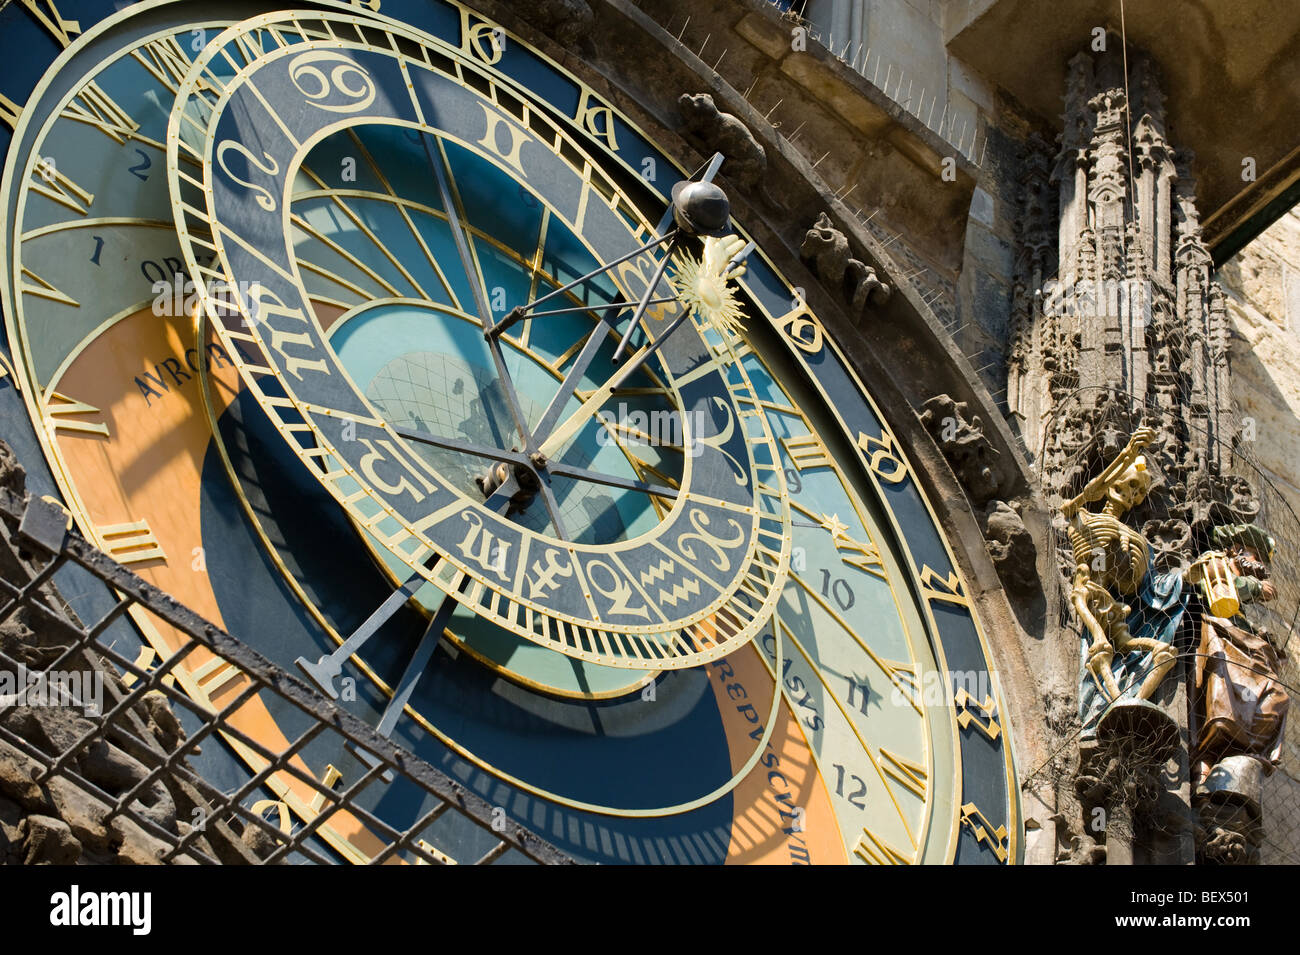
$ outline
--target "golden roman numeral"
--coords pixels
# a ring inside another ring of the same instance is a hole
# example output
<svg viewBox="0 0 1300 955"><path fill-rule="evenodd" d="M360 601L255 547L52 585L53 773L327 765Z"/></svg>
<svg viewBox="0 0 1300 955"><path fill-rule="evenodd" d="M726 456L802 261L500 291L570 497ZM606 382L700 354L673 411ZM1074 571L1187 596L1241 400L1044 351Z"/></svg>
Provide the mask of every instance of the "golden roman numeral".
<svg viewBox="0 0 1300 955"><path fill-rule="evenodd" d="M234 664L220 657L214 657L192 671L192 677L210 702L214 695L221 693L231 682L243 675L242 671Z"/></svg>
<svg viewBox="0 0 1300 955"><path fill-rule="evenodd" d="M812 468L827 467L831 466L832 461L820 439L815 434L797 437L780 439L781 443L792 460L797 470L801 472Z"/></svg>
<svg viewBox="0 0 1300 955"><path fill-rule="evenodd" d="M920 799L924 800L928 777L924 767L919 764L903 758L882 748L880 754L884 763L882 767L885 774L893 779Z"/></svg>
<svg viewBox="0 0 1300 955"><path fill-rule="evenodd" d="M843 563L884 580L887 579L884 569L883 561L876 546L872 542L863 543L848 535L846 525L838 519L837 515L828 516L823 514L821 518L823 525L832 532L832 539Z"/></svg>
<svg viewBox="0 0 1300 955"><path fill-rule="evenodd" d="M57 167L55 160L47 157L39 159L33 164L32 175L33 181L32 190L47 197L82 216L88 214L88 208L93 202L94 196L61 172Z"/></svg>
<svg viewBox="0 0 1300 955"><path fill-rule="evenodd" d="M141 648L133 664L138 668L151 674L161 660L160 656L155 648L146 644ZM121 678L122 684L129 688L141 678L132 672L126 672ZM175 685L175 672L169 671L159 682L171 688Z"/></svg>
<svg viewBox="0 0 1300 955"><path fill-rule="evenodd" d="M0 120L3 120L11 129L15 129L22 111L22 107L0 93Z"/></svg>
<svg viewBox="0 0 1300 955"><path fill-rule="evenodd" d="M853 849L853 853L865 863L871 865L913 865L913 859L899 851L876 835L870 830L864 827L863 831Z"/></svg>
<svg viewBox="0 0 1300 955"><path fill-rule="evenodd" d="M321 782L325 788L333 790L342 778L342 774L333 764L327 764ZM308 807L313 814L319 814L325 805L328 796L316 789Z"/></svg>
<svg viewBox="0 0 1300 955"><path fill-rule="evenodd" d="M100 526L96 530L104 551L122 564L132 564L155 559L167 559L157 539L146 521L142 521Z"/></svg>
<svg viewBox="0 0 1300 955"><path fill-rule="evenodd" d="M133 52L133 57L166 88L174 95L178 94L180 85L190 68L192 63L175 37L169 36L151 41Z"/></svg>
<svg viewBox="0 0 1300 955"><path fill-rule="evenodd" d="M21 269L21 276L32 281L21 281L21 292L44 298L74 307L80 307L78 302L56 288L29 269L25 267Z"/></svg>
<svg viewBox="0 0 1300 955"><path fill-rule="evenodd" d="M486 131L484 136L478 143L516 170L521 175L527 177L520 161L520 153L523 145L530 140L528 133L524 130L507 121L497 113L484 104L480 103L486 118ZM500 127L504 127L510 142L509 146L504 152L498 143Z"/></svg>
<svg viewBox="0 0 1300 955"><path fill-rule="evenodd" d="M70 45L74 36L82 32L79 21L69 20L63 17L58 11L54 0L20 0L22 6L26 8L39 22L48 29L61 44L65 48ZM42 6L48 9L43 11Z"/></svg>
<svg viewBox="0 0 1300 955"><path fill-rule="evenodd" d="M68 105L61 116L92 125L120 144L133 136L139 126L123 108L119 105L93 81L86 85Z"/></svg>
<svg viewBox="0 0 1300 955"><path fill-rule="evenodd" d="M55 429L76 432L98 434L109 437L110 433L107 424L82 420L72 417L85 414L100 414L100 409L88 404L68 397L57 392L52 392L46 403L46 412L51 426Z"/></svg>
<svg viewBox="0 0 1300 955"><path fill-rule="evenodd" d="M258 29L246 33L242 33L235 37L236 50L244 60L243 66L250 65L266 53L263 37L264 33Z"/></svg>
<svg viewBox="0 0 1300 955"><path fill-rule="evenodd" d="M873 655L873 660L879 665L898 692L902 696L921 714L920 686L916 671L915 665L896 662L879 658Z"/></svg>

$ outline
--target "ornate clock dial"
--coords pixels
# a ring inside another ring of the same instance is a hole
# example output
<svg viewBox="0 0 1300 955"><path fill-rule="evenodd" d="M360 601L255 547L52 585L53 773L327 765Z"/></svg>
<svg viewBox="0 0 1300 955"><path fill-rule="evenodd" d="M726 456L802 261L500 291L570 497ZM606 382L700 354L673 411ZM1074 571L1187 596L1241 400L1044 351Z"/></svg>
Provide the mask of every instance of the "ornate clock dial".
<svg viewBox="0 0 1300 955"><path fill-rule="evenodd" d="M14 209L4 308L30 410L75 519L121 560L284 665L341 651L340 705L389 721L393 738L584 858L621 861L1008 862L1018 854L1014 777L983 638L950 552L899 445L816 317L758 248L732 286L741 328L728 332L692 317L627 380L604 386L679 317L693 239L656 280L665 242L617 262L654 238L681 170L593 90L465 6L395 3L373 17L337 4L240 23L191 18L189 4L160 4L173 18L141 32L121 13L74 84L26 110L3 188ZM541 450L557 425L569 443L545 446L550 482L521 513L476 486L490 466ZM418 569L397 610L354 655L336 649ZM239 689L239 675L185 670L186 690L218 702ZM210 297L171 285L159 316L149 263L190 275ZM308 752L313 771L353 779L364 770L348 752ZM324 827L323 838L343 858L364 858L367 833ZM275 713L248 711L247 721L269 742L293 736ZM652 300L620 363L613 360L637 300L648 290ZM311 820L309 795L270 786L295 818ZM143 652L167 653L167 632L142 619ZM529 318L484 337L517 307L550 296ZM72 104L88 100L106 111L85 119ZM564 286L610 262L613 269L571 289ZM406 680L417 643L422 679ZM650 425L676 415L675 436Z"/></svg>
<svg viewBox="0 0 1300 955"><path fill-rule="evenodd" d="M183 85L169 124L169 159L179 235L219 336L255 391L264 376L273 376L277 389L262 404L348 512L426 580L505 629L562 653L605 665L663 669L698 665L746 642L767 618L779 590L789 544L775 448L761 416L742 417L741 401L755 401L746 382L728 380L728 342L711 343L693 322L668 335L682 308L674 303L659 307L644 328L647 341L577 408L535 422L524 419L500 341L489 335L486 345L513 420L518 452L564 464L563 451L582 431L598 429L594 413L652 349L681 416L689 454L673 505L654 528L626 539L590 544L568 540L552 492L540 481L554 534L542 536L475 502L413 455L404 439L350 381L311 313L309 297L294 272L284 209L295 172L316 139L346 126L389 122L422 131L446 219L465 272L477 272L446 164L447 141L491 160L552 209L551 224L613 261L646 243L603 197L599 172L557 129L522 107L524 124L417 45L407 53L381 51L354 18L265 16L231 29L212 41ZM487 290L476 273L470 284L482 330L492 321ZM643 294L629 268L614 277L629 297ZM202 181L182 168L182 156L204 163ZM393 29L390 42L416 43L416 36ZM251 47L263 52L247 65L236 60ZM472 334L473 316L460 313L462 334ZM297 102L301 108L277 111L268 102ZM221 306L232 290L240 312ZM233 64L241 71L227 82L221 74ZM452 436L418 435L431 443Z"/></svg>

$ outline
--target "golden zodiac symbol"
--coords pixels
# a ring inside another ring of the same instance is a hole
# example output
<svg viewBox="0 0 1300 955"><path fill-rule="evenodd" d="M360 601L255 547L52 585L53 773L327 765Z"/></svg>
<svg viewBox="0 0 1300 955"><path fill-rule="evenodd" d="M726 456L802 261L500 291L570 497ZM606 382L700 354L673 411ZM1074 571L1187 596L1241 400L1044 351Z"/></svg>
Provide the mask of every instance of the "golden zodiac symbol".
<svg viewBox="0 0 1300 955"><path fill-rule="evenodd" d="M636 616L647 619L651 616L648 609L645 605L634 607L629 605L629 600L634 594L628 581L616 573L605 561L593 560L587 564L588 578L594 588L613 602L607 613ZM597 568L609 575L610 582L607 587L598 582L594 573Z"/></svg>
<svg viewBox="0 0 1300 955"><path fill-rule="evenodd" d="M234 181L259 194L256 199L259 206L269 212L275 211L278 205L269 190L239 177L229 169L226 163L226 153L232 150L240 153L251 166L270 176L278 175L278 164L269 153L263 152L267 165L262 165L242 143L234 140L226 139L216 149L217 164Z"/></svg>
<svg viewBox="0 0 1300 955"><path fill-rule="evenodd" d="M559 579L572 577L575 573L571 564L561 564L557 558L562 552L554 548L548 548L545 553L546 563L544 567L541 559L532 563L531 571L536 577L527 579L529 586L529 598L545 597L550 591L560 589Z"/></svg>
<svg viewBox="0 0 1300 955"><path fill-rule="evenodd" d="M743 486L748 484L748 476L746 471L739 461L722 447L732 438L735 427L735 420L734 413L728 403L720 397L714 396L712 401L727 414L727 423L718 435L711 437L698 436L697 440L702 444L713 447L727 459L736 471L736 483Z"/></svg>
<svg viewBox="0 0 1300 955"><path fill-rule="evenodd" d="M693 548L686 541L696 540L712 550L715 555L711 561L713 566L724 573L730 570L731 562L723 550L734 548L744 540L745 536L742 524L728 517L727 522L736 533L735 537L729 540L716 536L709 530L710 516L700 508L694 508L689 515L691 523L699 533L684 533L677 539L678 549L692 561L697 559Z"/></svg>
<svg viewBox="0 0 1300 955"><path fill-rule="evenodd" d="M511 542L501 540L483 526L482 518L474 511L462 511L461 516L469 526L464 539L458 544L458 548L463 556L477 564L485 570L491 570L504 580L508 579L506 572L506 561Z"/></svg>
<svg viewBox="0 0 1300 955"><path fill-rule="evenodd" d="M370 105L375 99L376 89L368 73L354 61L345 55L330 50L314 50L299 55L291 61L288 68L289 76L295 86L312 105L328 111L341 113L356 112ZM320 101L336 90L352 101L334 106ZM361 80L356 88L349 87L347 80L348 74L354 74ZM322 68L313 64L334 64L327 77ZM303 80L318 87L314 92L304 87Z"/></svg>

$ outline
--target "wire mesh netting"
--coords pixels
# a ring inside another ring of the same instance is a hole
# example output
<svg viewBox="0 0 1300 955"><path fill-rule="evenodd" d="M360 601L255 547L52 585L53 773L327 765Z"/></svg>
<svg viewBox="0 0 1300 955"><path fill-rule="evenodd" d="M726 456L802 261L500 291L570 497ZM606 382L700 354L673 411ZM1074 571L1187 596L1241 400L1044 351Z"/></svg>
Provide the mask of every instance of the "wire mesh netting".
<svg viewBox="0 0 1300 955"><path fill-rule="evenodd" d="M26 855L13 861L105 862L441 864L511 862L567 863L573 860L440 771L418 759L231 636L140 579L66 528L64 512L53 503L0 490L0 625L0 802L25 811ZM127 621L165 627L175 642L165 654L122 655L110 636ZM107 587L112 600L99 619L85 623L65 602L54 582L69 579ZM309 771L304 755L320 748L337 752L346 747L371 768L353 780ZM267 712L297 735L270 746L258 720Z"/></svg>

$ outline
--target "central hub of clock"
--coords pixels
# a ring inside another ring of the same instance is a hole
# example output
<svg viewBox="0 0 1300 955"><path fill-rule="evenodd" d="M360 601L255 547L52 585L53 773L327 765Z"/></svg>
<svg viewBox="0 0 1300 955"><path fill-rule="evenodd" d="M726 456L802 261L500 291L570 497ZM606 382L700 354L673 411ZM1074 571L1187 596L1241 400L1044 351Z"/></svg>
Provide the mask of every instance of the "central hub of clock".
<svg viewBox="0 0 1300 955"><path fill-rule="evenodd" d="M522 442L514 428L505 393L476 318L454 308L422 302L374 302L347 311L329 326L330 342L352 380L391 425L415 433L446 438L475 448L517 452ZM644 461L672 476L680 476L683 456L671 423L677 413L663 397L641 395L621 399L622 412L597 416L565 452L565 463L635 481L639 476L633 461ZM514 522L543 533L549 528L545 509L529 506L547 462L539 454L521 461L497 460L461 449L411 441L411 449L439 473L454 480L458 490L468 499L480 502L512 473L520 485L519 499L509 515ZM603 485L547 474L566 523L576 541L602 544L647 532L661 517L645 495L626 495ZM562 357L571 332L557 325L534 328L527 342L503 336L503 354L526 422L535 428L563 373ZM564 410L569 413L581 404L575 395Z"/></svg>

